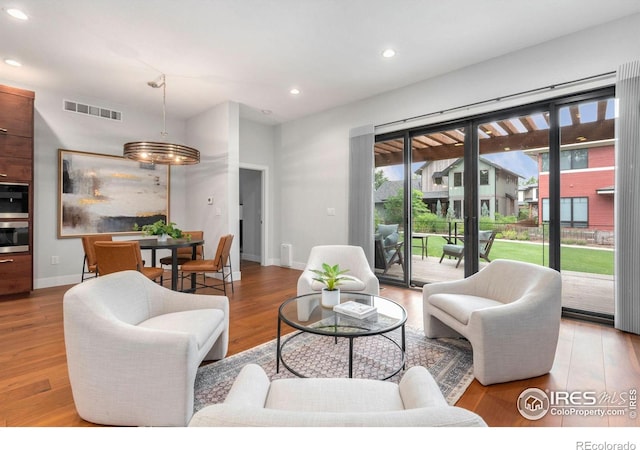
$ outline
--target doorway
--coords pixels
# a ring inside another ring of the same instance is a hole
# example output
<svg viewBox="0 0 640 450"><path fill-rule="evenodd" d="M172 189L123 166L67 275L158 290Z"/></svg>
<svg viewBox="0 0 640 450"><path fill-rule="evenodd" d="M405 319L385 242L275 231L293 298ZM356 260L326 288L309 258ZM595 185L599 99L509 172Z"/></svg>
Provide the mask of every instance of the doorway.
<svg viewBox="0 0 640 450"><path fill-rule="evenodd" d="M265 221L266 189L267 168L256 166L241 166L239 173L239 237L240 261L246 261L257 262L265 266L267 254L266 249L265 231L266 225Z"/></svg>

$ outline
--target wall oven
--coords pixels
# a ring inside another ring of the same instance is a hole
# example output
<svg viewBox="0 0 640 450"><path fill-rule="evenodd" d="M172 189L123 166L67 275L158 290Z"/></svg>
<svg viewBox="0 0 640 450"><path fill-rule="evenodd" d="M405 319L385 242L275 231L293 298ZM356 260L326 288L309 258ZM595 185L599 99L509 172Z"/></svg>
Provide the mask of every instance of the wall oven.
<svg viewBox="0 0 640 450"><path fill-rule="evenodd" d="M29 185L25 183L16 183L0 182L0 219L27 219L29 214Z"/></svg>
<svg viewBox="0 0 640 450"><path fill-rule="evenodd" d="M0 254L4 253L29 252L29 223L26 221L5 221L0 223Z"/></svg>

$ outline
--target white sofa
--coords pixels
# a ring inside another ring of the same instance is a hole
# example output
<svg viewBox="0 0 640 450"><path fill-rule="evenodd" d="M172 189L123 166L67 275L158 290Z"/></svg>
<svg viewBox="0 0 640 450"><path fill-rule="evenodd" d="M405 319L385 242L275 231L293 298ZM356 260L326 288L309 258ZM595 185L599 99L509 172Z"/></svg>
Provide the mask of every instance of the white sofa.
<svg viewBox="0 0 640 450"><path fill-rule="evenodd" d="M375 295L379 295L379 281L371 267L362 248L358 246L344 245L321 245L312 248L305 267L297 282L297 296L321 292L324 285L313 278L318 276L310 270L315 269L322 269L322 264L326 263L332 266L338 264L341 270L349 269L344 275L352 279L345 281L338 286L341 292L357 292ZM297 303L299 320L306 321L319 303L319 299L299 299Z"/></svg>
<svg viewBox="0 0 640 450"><path fill-rule="evenodd" d="M469 340L473 349L474 376L481 384L486 385L535 377L548 373L553 365L558 340L561 314L561 277L558 271L545 267L511 260L494 260L481 270L466 279L428 284L423 285L423 315L425 335L430 338L463 336Z"/></svg>
<svg viewBox="0 0 640 450"><path fill-rule="evenodd" d="M447 404L437 384L425 367L417 366L408 369L399 383L375 380L344 378L295 378L270 381L263 369L256 364L248 364L242 369L223 403L208 406L195 413L188 426L211 427L258 427L262 426L281 427L352 427L367 426L371 427L464 426L486 426L484 420L473 412Z"/></svg>
<svg viewBox="0 0 640 450"><path fill-rule="evenodd" d="M64 332L69 374L74 401L79 415L85 420L101 424L127 426L186 426L193 413L194 383L198 366L204 360L218 360L225 357L228 347L229 311L228 297L180 293L161 287L137 271L123 271L96 278L75 286L65 293L63 305L64 317Z"/></svg>

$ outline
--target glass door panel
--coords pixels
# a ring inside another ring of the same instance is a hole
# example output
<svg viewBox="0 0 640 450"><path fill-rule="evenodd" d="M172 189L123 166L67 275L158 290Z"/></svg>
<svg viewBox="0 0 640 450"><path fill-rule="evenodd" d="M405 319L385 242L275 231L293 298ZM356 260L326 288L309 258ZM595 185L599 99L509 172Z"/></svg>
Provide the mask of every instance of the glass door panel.
<svg viewBox="0 0 640 450"><path fill-rule="evenodd" d="M477 128L479 156L478 161L478 252L480 269L494 259L507 259L523 261L545 266L549 266L548 251L548 224L540 214L539 193L549 193L549 178L540 172L540 154L549 149L549 115L547 110L524 115L518 115L480 124Z"/></svg>
<svg viewBox="0 0 640 450"><path fill-rule="evenodd" d="M614 133L615 127L615 103L613 97L583 102L564 107L559 110L560 130L560 213L561 235L560 260L563 279L563 308L613 317L614 311L614 223L615 163Z"/></svg>
<svg viewBox="0 0 640 450"><path fill-rule="evenodd" d="M463 128L450 128L415 135L411 139L412 178L411 227L411 282L415 284L460 279L464 278L464 269L460 261L464 230L463 224L464 210L464 146L465 134Z"/></svg>
<svg viewBox="0 0 640 450"><path fill-rule="evenodd" d="M381 279L401 282L405 282L405 249L404 242L406 238L404 225L406 221L405 188L405 166L404 147L405 139L401 137L376 142L374 148L374 162L375 166L374 187L374 228L375 273Z"/></svg>

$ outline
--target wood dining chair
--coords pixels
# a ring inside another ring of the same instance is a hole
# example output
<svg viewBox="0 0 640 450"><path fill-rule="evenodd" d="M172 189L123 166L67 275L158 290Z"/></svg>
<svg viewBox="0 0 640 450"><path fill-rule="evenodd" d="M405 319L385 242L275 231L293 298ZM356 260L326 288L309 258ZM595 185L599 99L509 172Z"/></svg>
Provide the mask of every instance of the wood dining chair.
<svg viewBox="0 0 640 450"><path fill-rule="evenodd" d="M185 275L193 274L197 277L198 273L203 275L203 282L195 282L196 289L211 288L223 291L226 296L226 285L231 284L232 293L234 292L233 283L233 275L231 263L230 252L234 236L231 234L221 236L213 259L204 259L187 261L181 265L181 271ZM207 277L206 274L213 274L213 277ZM210 283L207 282L207 278L211 279Z"/></svg>
<svg viewBox="0 0 640 450"><path fill-rule="evenodd" d="M97 268L101 276L111 273L128 270L134 270L142 273L150 279L155 280L160 279L159 284L162 284L163 280L164 269L157 267L145 267L143 262L139 243L136 241L112 241L108 242L102 241L96 241L94 245L97 261Z"/></svg>

